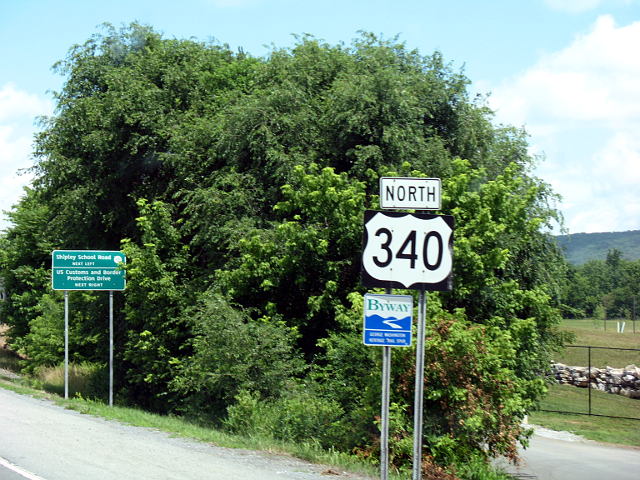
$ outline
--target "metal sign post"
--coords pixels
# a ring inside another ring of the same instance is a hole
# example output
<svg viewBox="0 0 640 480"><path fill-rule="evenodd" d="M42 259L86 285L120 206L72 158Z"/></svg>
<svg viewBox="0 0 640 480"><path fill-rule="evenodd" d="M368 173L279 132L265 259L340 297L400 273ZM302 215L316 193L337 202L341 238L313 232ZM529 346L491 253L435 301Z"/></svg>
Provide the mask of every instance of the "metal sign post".
<svg viewBox="0 0 640 480"><path fill-rule="evenodd" d="M391 348L388 345L383 348L382 379L381 417L381 453L380 464L381 480L387 480L389 467L389 415L390 393Z"/></svg>
<svg viewBox="0 0 640 480"><path fill-rule="evenodd" d="M64 290L65 314L65 356L64 365L65 399L68 399L69 383L68 375L69 351L69 331L68 321L69 313L68 302L69 290L109 290L109 406L113 406L113 290L124 290L126 286L126 275L122 265L126 263L126 257L121 251L55 250L52 254L52 290Z"/></svg>
<svg viewBox="0 0 640 480"><path fill-rule="evenodd" d="M381 464L381 480L388 480L389 462L389 417L390 395L390 387L391 365L392 351L390 346L383 346L382 377L381 419L381 456L380 460ZM387 288L385 293L392 295L392 289Z"/></svg>
<svg viewBox="0 0 640 480"><path fill-rule="evenodd" d="M113 290L110 290L109 293L109 406L113 406Z"/></svg>
<svg viewBox="0 0 640 480"><path fill-rule="evenodd" d="M64 359L64 398L68 400L68 390L69 376L68 372L69 356L69 329L68 314L69 310L68 305L68 294L69 292L65 290L64 293L64 346L65 350Z"/></svg>
<svg viewBox="0 0 640 480"><path fill-rule="evenodd" d="M416 213L365 211L361 279L362 285L368 287L385 287L389 293L391 288L412 289L420 291L416 353L416 370L414 408L413 469L413 480L419 480L421 476L424 384L424 352L426 313L426 291L448 291L453 289L453 244L454 222L453 216ZM441 210L441 179L431 178L382 177L380 181L380 208L388 209ZM384 346L385 350L392 345L397 345L402 341L400 331L404 326L400 320L378 319L368 327L365 312L365 344ZM388 413L383 411L381 447L381 476L386 480L386 464L388 460ZM388 407L388 387L386 376L390 366L390 354L383 353L383 409ZM408 333L410 339L411 329L409 325ZM387 328L397 329L395 333Z"/></svg>
<svg viewBox="0 0 640 480"><path fill-rule="evenodd" d="M418 317L418 324L416 346L416 369L414 399L414 416L413 455L413 473L412 480L420 480L421 476L423 416L424 382L424 355L426 312L426 293L423 288L419 294Z"/></svg>

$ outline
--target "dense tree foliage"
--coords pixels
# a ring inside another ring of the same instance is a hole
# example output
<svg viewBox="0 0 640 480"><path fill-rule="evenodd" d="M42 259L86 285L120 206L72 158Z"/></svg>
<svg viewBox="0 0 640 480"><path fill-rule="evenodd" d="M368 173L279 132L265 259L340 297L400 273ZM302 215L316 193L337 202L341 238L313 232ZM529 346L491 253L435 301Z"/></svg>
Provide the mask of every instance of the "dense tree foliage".
<svg viewBox="0 0 640 480"><path fill-rule="evenodd" d="M640 230L631 230L633 231L612 232L580 233L561 235L555 237L560 247L562 248L569 263L578 266L583 264L591 260L605 260L609 250L615 249L620 251L625 260L636 260L640 259Z"/></svg>
<svg viewBox="0 0 640 480"><path fill-rule="evenodd" d="M612 318L631 318L640 308L638 301L640 297L640 260L627 260L622 257L622 252L616 249L610 249L607 254L605 260L592 260L578 266L573 266L569 269L564 301L567 311L567 315L579 318L586 316Z"/></svg>
<svg viewBox="0 0 640 480"><path fill-rule="evenodd" d="M444 194L442 212L456 217L454 291L429 294L425 428L426 458L442 466L498 454L515 455L516 441L526 439L519 422L545 390L539 376L558 340L556 300L563 271L554 242L542 231L555 217L552 192L531 174L525 132L494 124L482 97L469 98L467 78L447 64L438 52L425 57L399 43L364 34L350 45L333 46L302 36L292 49L274 49L267 58L254 58L219 45L164 39L149 28L133 25L118 31L111 28L72 49L57 67L67 81L56 97L58 108L36 140L35 182L9 216L13 224L2 237L1 273L10 296L1 313L11 328L12 341L30 366L60 362L60 293L49 289L50 254L53 249L123 249L129 258L127 291L117 297L117 398L161 411L181 412L237 430L264 431L267 419L296 440L306 431L322 444L369 454L375 451L380 351L361 344L362 289L359 278L363 210L378 206L378 178L383 175L442 177ZM76 361L105 362L104 295L72 294L72 352ZM394 361L393 414L395 464L406 462L411 408L412 349L403 349Z"/></svg>

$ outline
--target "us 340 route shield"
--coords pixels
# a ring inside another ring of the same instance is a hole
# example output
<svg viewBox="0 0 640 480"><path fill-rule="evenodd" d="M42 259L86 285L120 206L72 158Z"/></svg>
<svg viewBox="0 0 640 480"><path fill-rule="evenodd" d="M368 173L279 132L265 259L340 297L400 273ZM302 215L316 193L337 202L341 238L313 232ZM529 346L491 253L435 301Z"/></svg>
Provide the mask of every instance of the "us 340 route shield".
<svg viewBox="0 0 640 480"><path fill-rule="evenodd" d="M454 221L453 216L413 213L365 211L362 263L362 285L369 287L377 287L411 289L421 289L435 291L447 291L452 289L453 245L453 233Z"/></svg>

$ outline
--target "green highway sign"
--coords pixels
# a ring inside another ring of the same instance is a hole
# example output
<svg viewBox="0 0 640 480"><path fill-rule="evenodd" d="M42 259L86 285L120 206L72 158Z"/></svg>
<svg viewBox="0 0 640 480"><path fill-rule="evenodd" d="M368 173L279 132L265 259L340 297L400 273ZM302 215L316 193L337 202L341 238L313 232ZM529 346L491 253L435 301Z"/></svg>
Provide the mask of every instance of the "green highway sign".
<svg viewBox="0 0 640 480"><path fill-rule="evenodd" d="M124 290L126 285L125 271L122 267L126 264L126 257L122 252L116 251L63 250L55 250L52 254L52 289L57 290Z"/></svg>

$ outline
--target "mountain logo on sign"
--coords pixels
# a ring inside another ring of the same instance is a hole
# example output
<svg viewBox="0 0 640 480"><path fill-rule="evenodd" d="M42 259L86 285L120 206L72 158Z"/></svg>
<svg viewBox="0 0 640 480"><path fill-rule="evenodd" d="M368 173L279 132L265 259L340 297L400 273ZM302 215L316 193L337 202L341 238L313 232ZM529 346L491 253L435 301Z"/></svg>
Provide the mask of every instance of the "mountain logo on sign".
<svg viewBox="0 0 640 480"><path fill-rule="evenodd" d="M403 318L385 317L375 314L370 316L365 316L365 328L369 330L400 330L411 331L411 315Z"/></svg>

